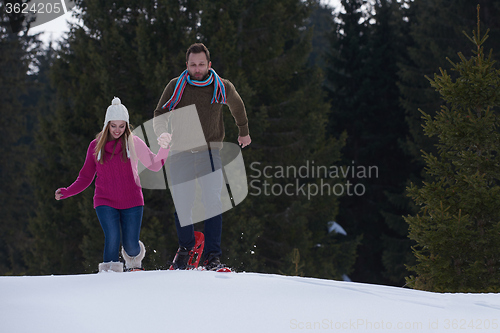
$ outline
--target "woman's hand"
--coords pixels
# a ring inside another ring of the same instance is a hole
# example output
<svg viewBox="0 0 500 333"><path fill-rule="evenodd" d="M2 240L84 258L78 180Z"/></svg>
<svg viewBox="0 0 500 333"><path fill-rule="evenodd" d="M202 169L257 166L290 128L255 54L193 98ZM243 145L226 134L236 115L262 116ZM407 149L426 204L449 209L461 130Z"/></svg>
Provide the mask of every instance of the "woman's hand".
<svg viewBox="0 0 500 333"><path fill-rule="evenodd" d="M60 200L62 197L63 196L61 192L61 189L57 189L55 193L55 198L56 200Z"/></svg>
<svg viewBox="0 0 500 333"><path fill-rule="evenodd" d="M166 149L169 147L171 140L172 137L170 133L165 133L167 132L163 133L158 138L158 143L162 148Z"/></svg>

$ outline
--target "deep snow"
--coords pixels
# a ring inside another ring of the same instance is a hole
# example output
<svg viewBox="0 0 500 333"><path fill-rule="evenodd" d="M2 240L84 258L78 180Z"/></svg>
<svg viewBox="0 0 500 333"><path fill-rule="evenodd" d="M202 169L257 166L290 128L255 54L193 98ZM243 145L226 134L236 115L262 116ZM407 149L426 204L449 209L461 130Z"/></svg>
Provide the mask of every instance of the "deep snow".
<svg viewBox="0 0 500 333"><path fill-rule="evenodd" d="M325 332L500 332L500 296L496 294L440 294L401 288L340 281L250 273L220 273L201 271L148 271L125 273L106 273L66 276L0 277L0 333L29 333L152 332Z"/></svg>

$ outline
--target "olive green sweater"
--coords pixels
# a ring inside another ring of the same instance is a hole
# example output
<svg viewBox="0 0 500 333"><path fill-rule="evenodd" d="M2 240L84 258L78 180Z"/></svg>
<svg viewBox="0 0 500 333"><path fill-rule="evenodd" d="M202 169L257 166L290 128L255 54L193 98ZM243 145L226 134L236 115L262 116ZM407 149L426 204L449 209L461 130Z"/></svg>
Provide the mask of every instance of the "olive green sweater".
<svg viewBox="0 0 500 333"><path fill-rule="evenodd" d="M223 121L222 104L217 103L211 104L214 86L213 84L205 87L197 87L187 83L180 101L176 107L177 109L194 104L196 108L204 134L207 143L216 142L222 142L225 134ZM232 83L228 80L222 78L226 91L226 98L227 104L239 130L239 136L245 136L249 135L248 122L245 107L241 98ZM178 79L178 77L171 80L166 86L154 112L154 116L157 117L170 111L167 109L162 109L162 107L171 97ZM161 121L153 119L154 132L158 136L167 131L167 122L163 120L166 117L160 117Z"/></svg>

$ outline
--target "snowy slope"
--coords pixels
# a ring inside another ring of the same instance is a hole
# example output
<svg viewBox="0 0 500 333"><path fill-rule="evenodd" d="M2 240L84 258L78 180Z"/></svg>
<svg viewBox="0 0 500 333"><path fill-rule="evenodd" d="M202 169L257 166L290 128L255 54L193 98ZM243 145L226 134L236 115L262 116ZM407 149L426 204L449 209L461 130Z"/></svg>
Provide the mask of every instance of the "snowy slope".
<svg viewBox="0 0 500 333"><path fill-rule="evenodd" d="M148 271L128 273L108 273L68 276L0 277L0 333L26 333L153 332L323 332L500 332L500 296L496 294L440 294L393 287L317 279L248 273L220 273L196 271Z"/></svg>

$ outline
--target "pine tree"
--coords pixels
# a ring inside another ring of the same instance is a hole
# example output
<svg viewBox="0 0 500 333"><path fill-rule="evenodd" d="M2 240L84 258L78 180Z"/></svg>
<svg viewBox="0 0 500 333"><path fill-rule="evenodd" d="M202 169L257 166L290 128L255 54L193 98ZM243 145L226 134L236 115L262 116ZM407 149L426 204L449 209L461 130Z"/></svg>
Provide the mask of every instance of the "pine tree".
<svg viewBox="0 0 500 333"><path fill-rule="evenodd" d="M324 72L326 68L325 56L329 50L329 38L335 29L336 25L335 21L334 9L327 4L323 4L318 1L317 3L313 5L311 13L307 21L308 22L307 27L313 29L313 33L311 42L312 48L308 61L309 67L319 67Z"/></svg>
<svg viewBox="0 0 500 333"><path fill-rule="evenodd" d="M330 36L330 47L326 57L326 67L325 74L326 78L325 87L330 101L331 109L329 115L328 129L329 135L334 137L347 136L345 146L342 151L343 157L337 164L353 166L352 162L358 151L353 134L359 132L358 124L351 119L362 117L360 113L363 93L358 84L363 81L363 62L368 53L368 30L367 21L361 9L365 1L359 0L353 1L341 1L345 12L338 15L339 22ZM337 221L345 227L349 235L361 235L357 227L357 223L351 214L352 210L349 202L355 200L351 197L346 196L340 199L341 204ZM363 252L363 245L366 241L364 238L357 255L356 265L365 260L366 256ZM355 265L353 274L356 275L358 270ZM355 276L357 280L363 280L359 276Z"/></svg>
<svg viewBox="0 0 500 333"><path fill-rule="evenodd" d="M459 62L450 61L452 74L443 69L430 80L431 85L441 96L445 103L434 117L422 111L424 122L424 134L438 139L437 149L438 155L425 152L426 172L432 179L419 187L412 183L407 192L420 208L419 214L405 218L410 227L410 237L417 242L414 252L418 264L410 269L417 274L408 278L409 285L418 289L445 292L483 292L499 290L500 273L498 255L500 248L500 217L497 206L500 195L498 159L500 136L498 132L499 120L496 109L500 104L500 71L497 67L490 51L487 57L483 46L488 36L488 32L481 37L478 5L477 29L470 40L476 45L472 56L468 57L459 52Z"/></svg>
<svg viewBox="0 0 500 333"><path fill-rule="evenodd" d="M380 177L368 180L367 189L371 194L366 194L365 202L357 204L369 208L363 211L367 221L371 215L372 221L367 223L379 226L380 239L373 237L374 242L380 242L382 268L381 275L385 284L403 285L406 271L401 263L408 263L412 257L407 227L402 215L408 214L406 207L399 202L399 195L405 188L412 171L411 156L404 151L402 144L409 132L400 103L400 92L398 86L398 65L407 55L406 48L408 44L405 34L408 25L404 20L404 9L398 1L380 0L375 3L373 21L370 26L369 57L365 60L367 93L364 107L367 114L364 131L353 135L363 137L363 155L360 160L369 165L378 165L380 172Z"/></svg>
<svg viewBox="0 0 500 333"><path fill-rule="evenodd" d="M420 155L420 149L424 148L430 152L436 142L433 138L426 137L421 130L419 107L433 111L439 109L440 97L428 84L425 75L431 76L441 65L445 70L450 68L448 64L442 64L442 59L459 51L467 56L471 55L468 44L462 37L462 29L475 24L475 10L477 3L481 4L482 23L490 27L490 41L492 49L497 53L500 49L498 43L500 35L500 26L496 18L500 14L498 4L490 0L483 1L471 0L416 0L408 3L409 8L407 17L410 29L407 35L411 37L411 45L408 49L408 57L400 62L400 82L399 86L402 94L401 102L406 114L410 135L406 143L406 149L413 157L418 166L415 177L420 177L419 173L424 163Z"/></svg>
<svg viewBox="0 0 500 333"><path fill-rule="evenodd" d="M30 67L40 47L35 37L27 35L28 24L23 14L12 11L9 14L7 4L20 3L20 1L5 1L0 4L0 110L2 110L2 122L0 126L2 134L2 144L0 148L0 214L1 218L0 229L0 275L7 274L23 274L26 270L23 254L28 244L28 236L26 230L29 215L32 211L33 203L31 199L31 190L26 177L26 161L33 157L33 152L30 146L32 139L33 116L34 112L29 98L34 88L34 83L32 77L36 74L30 74Z"/></svg>
<svg viewBox="0 0 500 333"><path fill-rule="evenodd" d="M482 23L491 28L489 43L494 51L500 50L498 43L500 31L497 18L499 13L498 5L495 1L451 0L416 0L406 2L408 8L405 14L405 18L408 22L408 28L405 34L410 45L406 48L408 56L399 61L399 80L398 84L401 94L400 102L405 112L409 134L403 145L406 154L412 156L412 171L409 179L413 182L419 182L426 179L427 175L423 171L425 164L420 151L435 152L436 138L425 136L421 129L421 120L418 108L429 110L438 110L441 103L439 95L428 83L424 75L431 76L441 66L449 71L449 64L443 64L441 60L459 51L467 56L471 55L469 46L462 34L464 27L475 25L475 10L477 3L481 4ZM402 191L399 195L395 195L391 198L401 207L412 214L417 214L418 208L406 196L406 191Z"/></svg>
<svg viewBox="0 0 500 333"><path fill-rule="evenodd" d="M345 226L348 233L364 236L352 278L358 281L388 284L402 284L404 276L396 267L401 267L400 258L401 254L410 250L406 240L406 225L400 216L405 212L394 201L393 194L403 191L410 167L410 159L401 148L400 141L404 139L408 130L405 124L404 114L399 106L398 73L397 63L404 58L406 41L403 34L405 23L403 19L401 3L393 1L377 1L371 11L363 12L364 1L342 1L345 12L339 15L339 24L332 37L328 60L326 88L331 99L332 111L329 124L330 133L335 136L345 131L348 137L343 152L344 158L341 162L347 166L374 166L378 168L378 174L369 177L357 179L351 176L350 180L364 185L366 192L361 196L347 196L341 199L339 222Z"/></svg>

